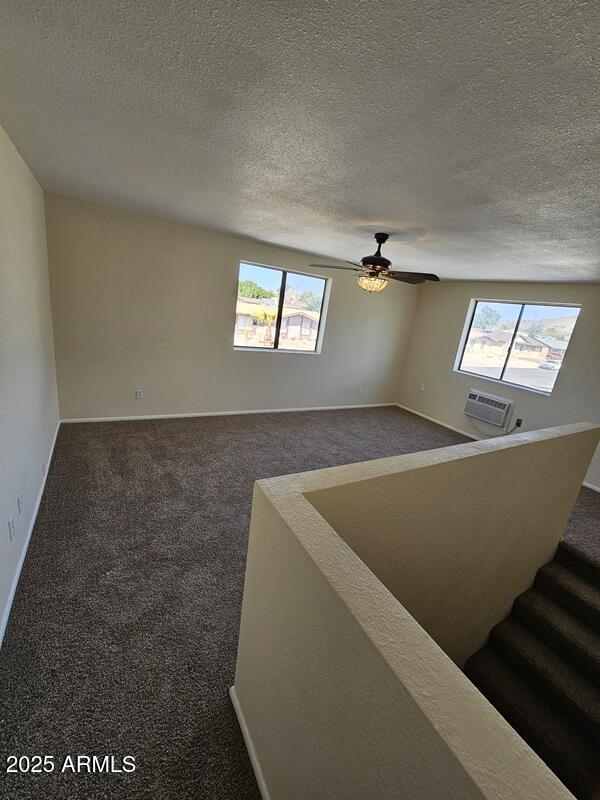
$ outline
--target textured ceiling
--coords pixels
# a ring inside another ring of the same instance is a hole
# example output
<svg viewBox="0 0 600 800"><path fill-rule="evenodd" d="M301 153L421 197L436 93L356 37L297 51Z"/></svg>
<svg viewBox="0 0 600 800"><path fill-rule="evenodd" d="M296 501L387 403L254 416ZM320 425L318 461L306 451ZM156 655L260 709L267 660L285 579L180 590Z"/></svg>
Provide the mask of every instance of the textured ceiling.
<svg viewBox="0 0 600 800"><path fill-rule="evenodd" d="M0 120L42 183L48 190L234 232L318 253L355 259L372 251L369 235L379 229L395 232L386 251L397 267L437 271L442 277L533 280L600 280L600 170L599 63L600 3L571 0L441 0L293 2L288 1L92 0L39 2L0 0Z"/></svg>

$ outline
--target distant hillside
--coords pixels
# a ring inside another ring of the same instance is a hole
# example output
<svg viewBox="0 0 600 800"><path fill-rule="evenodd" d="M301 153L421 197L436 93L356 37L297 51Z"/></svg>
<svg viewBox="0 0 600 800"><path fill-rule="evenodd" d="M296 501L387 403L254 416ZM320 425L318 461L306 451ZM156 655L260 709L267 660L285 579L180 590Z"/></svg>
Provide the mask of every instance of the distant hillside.
<svg viewBox="0 0 600 800"><path fill-rule="evenodd" d="M523 319L521 322L521 327L524 331L529 332L533 330L533 335L549 336L554 338L563 339L569 339L577 320L577 315L571 314L563 317L549 319L531 320Z"/></svg>

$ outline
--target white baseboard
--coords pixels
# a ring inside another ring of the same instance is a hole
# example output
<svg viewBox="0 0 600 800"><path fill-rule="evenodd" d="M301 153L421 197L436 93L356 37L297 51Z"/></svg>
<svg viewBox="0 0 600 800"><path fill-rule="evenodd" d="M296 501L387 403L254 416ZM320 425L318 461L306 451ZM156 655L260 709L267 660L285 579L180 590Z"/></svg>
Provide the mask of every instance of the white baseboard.
<svg viewBox="0 0 600 800"><path fill-rule="evenodd" d="M583 485L584 486L592 490L600 493L600 486L598 486L589 482L585 481L584 480Z"/></svg>
<svg viewBox="0 0 600 800"><path fill-rule="evenodd" d="M399 408L408 412L414 414L434 423L474 440L479 438L472 433L469 433L463 430L450 425L442 421L422 413L414 409L398 403L394 404Z"/></svg>
<svg viewBox="0 0 600 800"><path fill-rule="evenodd" d="M253 744L247 724L236 693L235 686L232 686L229 691L231 699L251 762L262 800L272 800Z"/></svg>
<svg viewBox="0 0 600 800"><path fill-rule="evenodd" d="M126 421L204 417L258 414L338 410L382 407L398 405L391 401L386 403L304 407L239 410L176 413L122 416L114 416L83 418L69 418L61 420L62 423L107 422L114 421Z"/></svg>
<svg viewBox="0 0 600 800"><path fill-rule="evenodd" d="M46 471L41 484L34 506L31 521L24 541L15 572L6 604L0 619L0 646L1 648L7 626L20 576L27 552L33 530L37 517L52 459L58 432L62 421L58 420L46 461Z"/></svg>

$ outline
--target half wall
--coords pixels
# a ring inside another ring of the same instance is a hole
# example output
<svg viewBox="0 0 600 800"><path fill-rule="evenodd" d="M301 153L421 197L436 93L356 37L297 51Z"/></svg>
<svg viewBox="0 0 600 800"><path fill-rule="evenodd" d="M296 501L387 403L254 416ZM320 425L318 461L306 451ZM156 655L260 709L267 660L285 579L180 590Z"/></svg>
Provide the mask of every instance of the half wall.
<svg viewBox="0 0 600 800"><path fill-rule="evenodd" d="M403 798L546 800L572 797L568 791L465 677L440 644L460 663L479 646L490 628L506 614L515 596L530 584L538 567L552 556L600 435L600 428L580 424L262 481L255 488L236 677L232 695L264 796L275 800ZM509 493L502 504L496 500L498 490ZM473 504L473 490L483 495ZM493 524L478 525L484 517Z"/></svg>

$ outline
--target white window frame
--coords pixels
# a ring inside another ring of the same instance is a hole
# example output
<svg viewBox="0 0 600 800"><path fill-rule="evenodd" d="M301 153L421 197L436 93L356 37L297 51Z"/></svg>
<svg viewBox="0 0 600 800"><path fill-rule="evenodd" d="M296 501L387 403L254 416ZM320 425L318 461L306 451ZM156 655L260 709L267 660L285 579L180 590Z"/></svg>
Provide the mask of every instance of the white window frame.
<svg viewBox="0 0 600 800"><path fill-rule="evenodd" d="M325 281L325 283L315 350L289 349L245 346L233 345L234 351L257 353L277 353L312 356L321 355L331 290L331 278L317 273L304 272L284 267L268 265L243 259L238 262L237 269L236 300L237 305L237 287L239 280L240 268L242 264L275 270L285 274L286 280L288 274L320 279ZM234 310L234 323L235 321L235 308Z"/></svg>
<svg viewBox="0 0 600 800"><path fill-rule="evenodd" d="M507 366L525 306L540 306L569 308L582 310L582 305L577 303L566 303L562 302L500 299L494 299L482 297L477 297L470 300L454 364L453 371L456 373L530 392L546 397L550 397L556 385L556 381L551 390L546 391L506 380L502 378L496 378L467 370L460 367L478 303L503 303L511 305L520 305L521 309L515 327L512 340L509 346L502 372L503 376ZM565 356L570 344L570 339ZM562 363L559 372L562 370Z"/></svg>

